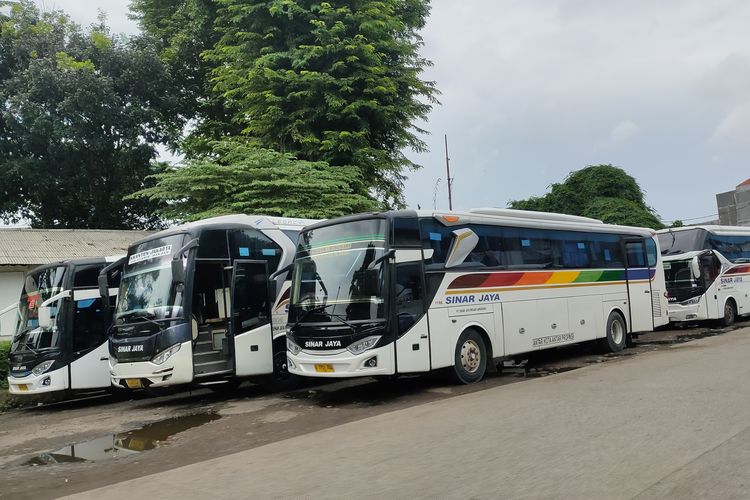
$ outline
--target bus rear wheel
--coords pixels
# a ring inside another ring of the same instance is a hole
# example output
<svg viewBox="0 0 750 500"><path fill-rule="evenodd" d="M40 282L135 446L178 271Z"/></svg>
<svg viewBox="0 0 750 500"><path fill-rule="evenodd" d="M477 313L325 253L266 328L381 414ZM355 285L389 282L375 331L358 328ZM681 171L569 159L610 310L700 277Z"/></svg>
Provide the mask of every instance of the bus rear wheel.
<svg viewBox="0 0 750 500"><path fill-rule="evenodd" d="M724 308L724 315L721 321L722 326L726 326L725 327L733 325L736 319L736 306L733 300L730 299L726 301Z"/></svg>
<svg viewBox="0 0 750 500"><path fill-rule="evenodd" d="M604 338L600 339L599 344L602 351L608 353L616 353L622 351L626 345L627 341L627 331L624 319L620 313L612 310L608 318L606 328L606 334Z"/></svg>
<svg viewBox="0 0 750 500"><path fill-rule="evenodd" d="M469 330L463 331L456 345L453 369L456 380L463 384L469 384L478 382L483 378L487 365L487 349L484 341L480 334L474 330Z"/></svg>

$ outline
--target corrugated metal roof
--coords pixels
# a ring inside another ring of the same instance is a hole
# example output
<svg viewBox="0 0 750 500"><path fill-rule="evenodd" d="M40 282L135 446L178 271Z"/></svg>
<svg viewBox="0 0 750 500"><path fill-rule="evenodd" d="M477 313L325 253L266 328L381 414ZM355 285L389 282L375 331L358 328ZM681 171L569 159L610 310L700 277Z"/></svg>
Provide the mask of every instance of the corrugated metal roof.
<svg viewBox="0 0 750 500"><path fill-rule="evenodd" d="M118 230L49 229L18 229L0 228L0 265L40 265L68 259L105 256L126 253L129 244L153 233L146 231Z"/></svg>

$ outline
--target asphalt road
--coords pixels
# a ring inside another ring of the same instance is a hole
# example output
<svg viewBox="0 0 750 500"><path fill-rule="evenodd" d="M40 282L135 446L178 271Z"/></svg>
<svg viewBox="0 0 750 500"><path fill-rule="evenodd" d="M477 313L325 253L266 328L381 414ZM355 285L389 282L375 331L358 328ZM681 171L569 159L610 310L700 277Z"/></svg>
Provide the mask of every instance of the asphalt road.
<svg viewBox="0 0 750 500"><path fill-rule="evenodd" d="M160 498L624 498L748 498L750 494L750 383L750 329L743 329L721 336L703 339L610 364L599 364L520 384L511 384L403 409L305 434L271 444L76 495L78 499L121 498L126 491L158 492Z"/></svg>
<svg viewBox="0 0 750 500"><path fill-rule="evenodd" d="M544 351L530 357L526 377L516 371L490 375L481 383L470 386L454 385L442 375L404 378L390 383L361 379L323 383L314 381L295 391L275 395L251 384L230 395L215 394L203 389L154 398L128 393L129 398L97 397L0 413L0 498L32 498L37 500L90 490L133 479L144 482L146 476L229 456L308 436L354 424L364 436L370 434L358 424L374 417L414 410L432 408L433 404L475 395L480 399L491 397L489 392L516 386L520 388L588 371L579 368L592 367L605 371L623 364L662 353L668 357L684 347L691 347L702 338L727 338L726 330L696 328L655 332L643 336L635 346L617 355L599 355L586 345ZM528 429L517 435L496 434L508 431L505 415L497 430L490 432L476 443L468 442L456 447L483 446L488 438L501 450L518 441L518 446L544 450L535 436L545 435L545 423L536 435ZM307 482L326 484L329 475L347 474L348 464L337 464L335 470L306 477ZM420 427L431 425L430 413L420 413ZM404 488L418 480L425 480L422 472L404 482ZM231 496L232 490L222 486L211 493ZM395 425L388 433L403 436L406 431ZM502 403L516 409L518 402L513 398ZM117 488L109 492L117 498L124 490ZM650 432L646 418L641 422L644 432ZM403 469L414 470L425 458ZM376 443L383 439L380 435L369 435ZM167 489L152 490L149 485L149 492L168 493ZM519 415L531 408L518 407ZM722 370L721 361L711 369ZM461 413L474 413L463 406ZM238 477L248 477L243 468ZM402 453L396 445L391 452ZM360 460L369 459L366 452Z"/></svg>

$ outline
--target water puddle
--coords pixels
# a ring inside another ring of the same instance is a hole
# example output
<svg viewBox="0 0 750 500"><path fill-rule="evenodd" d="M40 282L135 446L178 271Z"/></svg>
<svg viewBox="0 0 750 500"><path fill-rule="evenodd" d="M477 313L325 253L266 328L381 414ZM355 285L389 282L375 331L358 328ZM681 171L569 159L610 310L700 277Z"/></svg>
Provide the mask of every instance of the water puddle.
<svg viewBox="0 0 750 500"><path fill-rule="evenodd" d="M192 428L197 427L222 417L216 413L201 413L168 419L148 424L140 428L117 434L113 434L78 443L72 444L56 450L38 455L26 461L21 465L39 466L63 463L100 461L138 453L158 448L171 437Z"/></svg>

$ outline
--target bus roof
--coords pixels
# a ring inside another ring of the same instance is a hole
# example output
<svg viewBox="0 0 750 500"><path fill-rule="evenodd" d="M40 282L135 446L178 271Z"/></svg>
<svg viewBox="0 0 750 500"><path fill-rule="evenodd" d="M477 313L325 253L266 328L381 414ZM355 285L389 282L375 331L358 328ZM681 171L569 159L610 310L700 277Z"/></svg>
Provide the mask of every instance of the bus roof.
<svg viewBox="0 0 750 500"><path fill-rule="evenodd" d="M30 274L38 272L43 269L48 268L71 265L76 266L92 264L101 264L105 263L109 264L127 256L124 254L120 254L118 255L95 257L88 257L63 260L37 266L27 271L25 274Z"/></svg>
<svg viewBox="0 0 750 500"><path fill-rule="evenodd" d="M470 224L504 225L516 227L527 227L563 230L576 230L590 232L625 234L630 234L640 236L652 236L656 233L653 229L605 224L601 220L563 214L492 208L480 208L467 211L418 210L420 211L408 210L366 213L330 219L313 225L311 229L340 223L353 222L370 218L389 218L411 216L426 218L434 218L447 226Z"/></svg>
<svg viewBox="0 0 750 500"><path fill-rule="evenodd" d="M132 243L130 247L153 239L186 232L195 232L199 230L215 228L249 227L261 230L277 229L282 230L300 230L305 226L319 222L320 220L268 216L262 215L233 214L209 218L183 224L152 234L147 237Z"/></svg>
<svg viewBox="0 0 750 500"><path fill-rule="evenodd" d="M744 226L705 225L695 225L693 226L687 226L662 229L656 232L659 234L692 230L701 229L714 234L725 235L750 235L750 227Z"/></svg>

